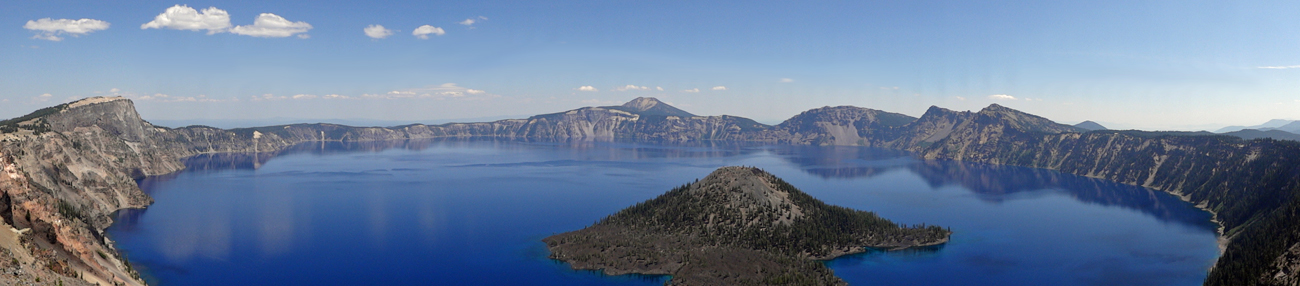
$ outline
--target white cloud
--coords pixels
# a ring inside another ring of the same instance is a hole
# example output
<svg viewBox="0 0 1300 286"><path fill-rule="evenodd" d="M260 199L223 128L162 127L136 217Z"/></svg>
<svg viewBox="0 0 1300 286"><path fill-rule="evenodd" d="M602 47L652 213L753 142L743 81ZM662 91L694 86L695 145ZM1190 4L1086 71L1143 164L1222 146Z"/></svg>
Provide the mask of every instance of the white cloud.
<svg viewBox="0 0 1300 286"><path fill-rule="evenodd" d="M312 37L308 34L299 34L298 33L297 38L302 39L308 39Z"/></svg>
<svg viewBox="0 0 1300 286"><path fill-rule="evenodd" d="M646 86L626 85L627 86L617 87L614 89L618 91L639 90L649 90L650 88Z"/></svg>
<svg viewBox="0 0 1300 286"><path fill-rule="evenodd" d="M1256 67L1259 69L1291 69L1300 68L1300 65L1290 65L1288 66L1262 66Z"/></svg>
<svg viewBox="0 0 1300 286"><path fill-rule="evenodd" d="M728 89L724 86L714 86L716 87L712 87L711 90L718 91L724 91Z"/></svg>
<svg viewBox="0 0 1300 286"><path fill-rule="evenodd" d="M305 22L292 22L280 16L270 13L261 13L254 21L253 25L241 25L230 29L230 33L256 37L279 38L292 36L296 34L305 33L314 27Z"/></svg>
<svg viewBox="0 0 1300 286"><path fill-rule="evenodd" d="M428 39L430 34L440 36L445 34L445 32L442 28L429 25L422 25L414 30L412 33L415 37L422 39Z"/></svg>
<svg viewBox="0 0 1300 286"><path fill-rule="evenodd" d="M577 89L577 90L582 91L594 92L598 91L598 89L592 86L582 86L578 88Z"/></svg>
<svg viewBox="0 0 1300 286"><path fill-rule="evenodd" d="M109 29L110 23L104 21L84 18L79 20L42 18L38 20L28 20L23 28L37 32L32 38L53 41L61 41L63 38L59 35L71 35L76 37L97 31Z"/></svg>
<svg viewBox="0 0 1300 286"><path fill-rule="evenodd" d="M318 96L310 94L298 94L291 97L293 99L314 99L319 98Z"/></svg>
<svg viewBox="0 0 1300 286"><path fill-rule="evenodd" d="M1016 98L1012 96L1004 94L995 94L993 95L989 95L988 97L989 99L998 100L1016 100Z"/></svg>
<svg viewBox="0 0 1300 286"><path fill-rule="evenodd" d="M790 78L783 78L779 79L779 82L784 83L789 83L794 82L794 80Z"/></svg>
<svg viewBox="0 0 1300 286"><path fill-rule="evenodd" d="M472 89L459 86L454 83L446 83L441 85L421 88L398 90L391 91L383 94L366 94L362 95L363 98L386 99L417 98L450 99L477 100L498 97L497 95L489 94L483 90Z"/></svg>
<svg viewBox="0 0 1300 286"><path fill-rule="evenodd" d="M962 101L966 100L966 98L961 96L955 96L955 98Z"/></svg>
<svg viewBox="0 0 1300 286"><path fill-rule="evenodd" d="M586 99L588 100L583 100L579 101L580 103L588 105L598 105L602 106L609 105L618 105L622 103L623 102L595 99Z"/></svg>
<svg viewBox="0 0 1300 286"><path fill-rule="evenodd" d="M393 30L387 29L381 25L371 25L363 29L364 33L369 37L376 39L383 39L393 34Z"/></svg>
<svg viewBox="0 0 1300 286"><path fill-rule="evenodd" d="M457 23L459 24L469 26L474 24L477 21L471 18Z"/></svg>
<svg viewBox="0 0 1300 286"><path fill-rule="evenodd" d="M161 29L188 30L192 31L207 30L209 35L217 33L224 32L231 27L229 14L226 11L212 7L199 11L185 5L176 5L167 9L161 14L157 15L153 21L141 25L141 29Z"/></svg>
<svg viewBox="0 0 1300 286"><path fill-rule="evenodd" d="M656 90L661 91L665 90L661 87L658 87L657 85Z"/></svg>
<svg viewBox="0 0 1300 286"><path fill-rule="evenodd" d="M892 86L894 87L880 87L881 90L897 90L900 88L896 86Z"/></svg>
<svg viewBox="0 0 1300 286"><path fill-rule="evenodd" d="M692 89L683 90L682 92L693 93L697 93L701 91L697 88L694 88Z"/></svg>
<svg viewBox="0 0 1300 286"><path fill-rule="evenodd" d="M288 99L288 97L284 96L276 96L272 94L264 94L260 96L251 96L251 100L254 101L275 100L279 100Z"/></svg>
<svg viewBox="0 0 1300 286"><path fill-rule="evenodd" d="M328 99L352 99L352 97L345 96L337 94L329 94L324 96L321 98Z"/></svg>

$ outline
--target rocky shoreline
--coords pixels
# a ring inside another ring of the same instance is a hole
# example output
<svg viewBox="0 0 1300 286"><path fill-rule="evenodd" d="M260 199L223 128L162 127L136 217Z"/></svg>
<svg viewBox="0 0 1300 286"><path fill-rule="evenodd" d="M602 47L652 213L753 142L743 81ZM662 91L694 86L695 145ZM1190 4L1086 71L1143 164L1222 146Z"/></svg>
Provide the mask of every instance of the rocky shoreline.
<svg viewBox="0 0 1300 286"><path fill-rule="evenodd" d="M869 146L911 151L926 159L952 160L1047 169L1155 189L1174 194L1215 214L1215 218L1223 227L1224 251L1205 284L1210 285L1282 285L1300 280L1300 260L1289 254L1300 245L1300 217L1300 148L1299 142L1267 139L1244 140L1233 136L1138 131L1084 130L994 104L977 112L959 112L931 106L920 118L852 106L826 107L806 111L780 124L769 126L736 116L695 116L647 97L619 106L589 107L563 112L494 122L384 127L354 127L330 124L300 124L224 130L205 126L169 128L155 126L139 118L130 99L96 97L42 109L26 116L0 122L0 217L14 232L22 229L22 244L0 258L37 257L31 254L47 250L51 254L20 266L31 271L105 284L144 284L103 235L115 210L146 207L153 201L136 186L134 178L172 173L184 169L183 158L209 153L274 152L302 142L338 141L347 142L444 138L489 138L519 140L635 141L642 142L756 142L768 144Z"/></svg>

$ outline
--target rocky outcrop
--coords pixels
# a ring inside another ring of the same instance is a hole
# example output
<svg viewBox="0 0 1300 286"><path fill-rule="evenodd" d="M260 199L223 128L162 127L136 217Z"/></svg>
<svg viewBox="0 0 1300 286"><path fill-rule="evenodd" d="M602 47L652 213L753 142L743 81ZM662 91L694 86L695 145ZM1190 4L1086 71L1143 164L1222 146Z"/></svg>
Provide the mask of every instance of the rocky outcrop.
<svg viewBox="0 0 1300 286"><path fill-rule="evenodd" d="M612 106L607 108L624 110L625 111L642 115L668 116L685 117L695 117L696 115L690 113L662 102L655 98L649 97L639 97L619 106Z"/></svg>
<svg viewBox="0 0 1300 286"><path fill-rule="evenodd" d="M767 172L752 167L723 167L692 184L674 189L658 197L620 211L585 229L544 238L553 258L570 263L573 268L599 270L612 275L631 273L672 275L671 285L845 285L828 268L816 261L864 251L866 247L893 249L940 244L946 242L951 232L936 226L904 227L877 216L873 213L826 205Z"/></svg>
<svg viewBox="0 0 1300 286"><path fill-rule="evenodd" d="M171 173L183 169L182 159L198 155L230 152L273 153L298 143L326 141L357 142L483 137L518 140L576 141L613 140L668 142L743 141L790 144L874 146L911 151L929 159L945 159L1042 168L1167 191L1215 213L1223 229L1226 250L1212 271L1206 285L1283 285L1300 277L1287 255L1300 239L1300 142L1269 139L1250 140L1201 132L1088 131L994 104L975 113L932 107L919 118L859 107L841 106L808 110L774 127L736 116L696 116L651 98L641 98L620 106L594 107L493 122L385 127L354 127L330 124L299 124L225 130L202 126L167 128L154 126L141 119L128 99L98 97L42 109L22 117L0 121L0 218L22 233L23 247L11 249L12 256L34 258L26 268L78 276L92 282L137 284L141 282L102 235L114 210L146 207L152 200L135 186L134 178Z"/></svg>
<svg viewBox="0 0 1300 286"><path fill-rule="evenodd" d="M886 112L872 109L848 106L818 108L803 112L770 129L746 135L746 139L753 141L763 141L788 144L835 145L880 146L898 136L899 128L917 119L903 114Z"/></svg>

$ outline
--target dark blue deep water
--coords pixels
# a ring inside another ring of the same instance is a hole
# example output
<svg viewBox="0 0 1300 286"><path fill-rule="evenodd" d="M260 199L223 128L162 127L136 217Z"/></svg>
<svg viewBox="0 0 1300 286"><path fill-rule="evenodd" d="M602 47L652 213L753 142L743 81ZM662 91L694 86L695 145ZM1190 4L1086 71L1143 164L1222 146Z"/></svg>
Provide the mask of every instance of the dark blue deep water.
<svg viewBox="0 0 1300 286"><path fill-rule="evenodd" d="M570 270L567 265L550 260L540 238L556 233L579 229L611 213L708 174L720 165L760 166L827 203L871 211L899 223L947 226L954 231L951 242L938 247L890 252L870 252L826 262L838 275L854 285L1199 285L1219 253L1211 215L1159 191L1043 170L942 161L924 161L896 151L849 147L772 146L669 146L614 143L539 143L488 141L430 141L307 144L276 154L233 154L195 157L187 163L191 169L173 175L143 179L139 184L157 200L146 210L123 210L108 234L154 285L660 285L665 277L626 276L608 277L594 272Z"/></svg>

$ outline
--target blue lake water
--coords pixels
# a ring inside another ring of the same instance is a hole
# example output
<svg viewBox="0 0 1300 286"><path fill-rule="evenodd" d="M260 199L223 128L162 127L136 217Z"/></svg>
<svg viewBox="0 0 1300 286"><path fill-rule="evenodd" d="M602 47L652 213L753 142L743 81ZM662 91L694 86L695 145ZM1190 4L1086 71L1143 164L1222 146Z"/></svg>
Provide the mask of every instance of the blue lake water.
<svg viewBox="0 0 1300 286"><path fill-rule="evenodd" d="M555 233L580 229L609 214L703 176L723 165L759 166L827 203L871 211L898 223L946 226L954 231L949 244L931 248L859 254L827 262L837 275L854 285L1199 285L1219 253L1211 215L1160 191L1042 170L944 161L922 161L898 151L851 147L782 146L672 146L617 143L537 143L502 141L425 141L306 144L275 154L231 154L195 157L186 163L191 169L173 175L143 179L139 184L157 200L148 210L122 210L108 233L153 285L370 285L393 284L446 285L662 285L664 277L606 276L590 271L573 271L565 264L550 260L540 239Z"/></svg>

